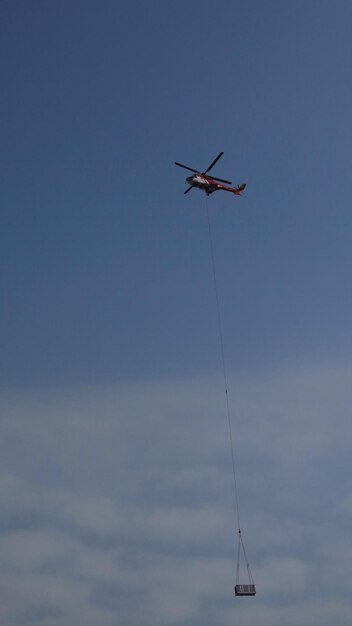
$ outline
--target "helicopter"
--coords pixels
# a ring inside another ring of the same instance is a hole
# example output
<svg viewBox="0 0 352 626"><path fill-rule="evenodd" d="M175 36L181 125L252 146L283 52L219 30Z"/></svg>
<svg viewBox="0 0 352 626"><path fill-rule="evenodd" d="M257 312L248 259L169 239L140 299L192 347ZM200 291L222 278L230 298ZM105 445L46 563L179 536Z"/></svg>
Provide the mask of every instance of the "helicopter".
<svg viewBox="0 0 352 626"><path fill-rule="evenodd" d="M220 152L205 171L201 172L178 162L175 162L176 165L195 173L191 176L187 177L186 180L189 186L184 193L187 194L193 187L203 190L208 196L215 191L220 190L228 191L238 195L242 193L246 187L245 183L241 184L234 188L226 186L232 184L231 181L226 180L207 175L208 173L222 156L225 153ZM222 184L220 183L226 183L226 185Z"/></svg>

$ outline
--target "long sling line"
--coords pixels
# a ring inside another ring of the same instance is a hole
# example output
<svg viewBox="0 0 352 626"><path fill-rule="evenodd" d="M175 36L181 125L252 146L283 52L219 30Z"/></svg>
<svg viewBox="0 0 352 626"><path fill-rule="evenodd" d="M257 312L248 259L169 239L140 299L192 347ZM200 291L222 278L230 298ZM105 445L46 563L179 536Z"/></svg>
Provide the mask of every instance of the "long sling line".
<svg viewBox="0 0 352 626"><path fill-rule="evenodd" d="M235 586L236 595L255 595L255 590L254 581L243 541L241 532L239 508L238 490L237 485L234 447L232 431L230 407L228 389L226 365L224 352L224 348L219 292L216 271L216 267L211 224L208 204L207 199L205 200L208 227L210 248L213 276L216 304L218 325L218 329L222 366L224 384L226 401L226 410L227 416L229 437L231 452L232 465L234 485L234 501L237 518L238 536L237 564L236 569L236 588ZM239 584L240 556L241 546L247 569L251 590L245 591L236 591Z"/></svg>
<svg viewBox="0 0 352 626"><path fill-rule="evenodd" d="M233 439L231 421L230 407L228 390L227 375L224 351L224 347L220 306L219 292L216 271L215 259L213 241L211 224L208 203L206 197L206 210L208 226L210 250L211 256L216 305L217 310L218 330L221 355L222 366L226 403L226 409L230 444L234 486L234 493L235 507L237 519L238 531L240 535L240 522L239 507L238 492L236 476L236 470Z"/></svg>

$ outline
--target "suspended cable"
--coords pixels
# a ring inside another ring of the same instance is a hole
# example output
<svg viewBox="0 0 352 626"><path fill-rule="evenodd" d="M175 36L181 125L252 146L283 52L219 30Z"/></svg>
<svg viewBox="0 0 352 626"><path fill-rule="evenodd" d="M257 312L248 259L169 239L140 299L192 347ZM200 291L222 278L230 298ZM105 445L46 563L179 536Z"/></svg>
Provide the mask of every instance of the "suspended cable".
<svg viewBox="0 0 352 626"><path fill-rule="evenodd" d="M236 595L256 595L255 587L249 563L247 557L241 532L239 504L234 446L232 430L230 406L228 388L228 382L225 358L220 301L217 277L215 259L212 230L208 203L208 199L205 198L206 211L208 227L210 251L217 313L218 329L224 387L225 391L227 420L232 464L232 469L234 485L234 499L235 513L237 518L238 538L236 580L235 591ZM239 582L240 558L241 547L242 549L246 564L250 585L241 585Z"/></svg>
<svg viewBox="0 0 352 626"><path fill-rule="evenodd" d="M235 510L236 512L238 529L240 529L240 523L239 504L237 483L236 476L236 470L233 439L228 388L227 375L224 351L224 345L222 327L222 321L220 307L220 302L218 284L216 270L212 231L209 210L208 201L206 197L206 210L208 227L210 250L212 265L212 269L217 313L218 329L221 357L223 378L224 384L226 403L226 412L227 416L229 437L231 453L234 487Z"/></svg>

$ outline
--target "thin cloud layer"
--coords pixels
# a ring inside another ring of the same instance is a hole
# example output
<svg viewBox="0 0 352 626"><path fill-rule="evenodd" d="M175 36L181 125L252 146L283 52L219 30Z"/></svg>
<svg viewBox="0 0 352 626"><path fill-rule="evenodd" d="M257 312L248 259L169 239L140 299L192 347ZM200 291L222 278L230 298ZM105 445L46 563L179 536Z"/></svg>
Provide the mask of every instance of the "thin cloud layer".
<svg viewBox="0 0 352 626"><path fill-rule="evenodd" d="M2 572L0 622L15 626L27 625L66 626L76 624L111 626L209 626L217 622L229 626L237 619L241 624L324 626L333 623L345 626L352 607L350 598L349 529L352 513L348 467L349 462L351 370L340 363L335 368L320 366L289 368L230 380L230 386L242 530L258 591L256 599L234 599L236 536L230 453L221 380L215 378L137 385L2 393L1 402L3 442L0 494L2 532L0 542Z"/></svg>

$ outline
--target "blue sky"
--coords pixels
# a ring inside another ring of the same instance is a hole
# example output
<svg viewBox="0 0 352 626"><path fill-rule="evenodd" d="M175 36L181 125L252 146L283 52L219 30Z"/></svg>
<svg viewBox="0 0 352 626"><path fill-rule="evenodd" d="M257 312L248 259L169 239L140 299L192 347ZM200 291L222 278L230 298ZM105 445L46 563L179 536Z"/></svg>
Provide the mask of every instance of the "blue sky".
<svg viewBox="0 0 352 626"><path fill-rule="evenodd" d="M224 624L347 626L351 611L350 528L352 511L350 471L351 339L351 210L352 10L349 2L178 2L25 2L21 0L1 4L0 49L1 79L1 293L1 416L3 445L0 487L2 518L2 622L13 625L190 626ZM248 186L242 199L217 192L207 200L212 226L238 466L241 508L258 594L254 601L239 602L231 596L234 579L232 485L204 193L195 190L184 196L186 172L174 166L176 160L203 170L222 149L224 153L213 174Z"/></svg>

